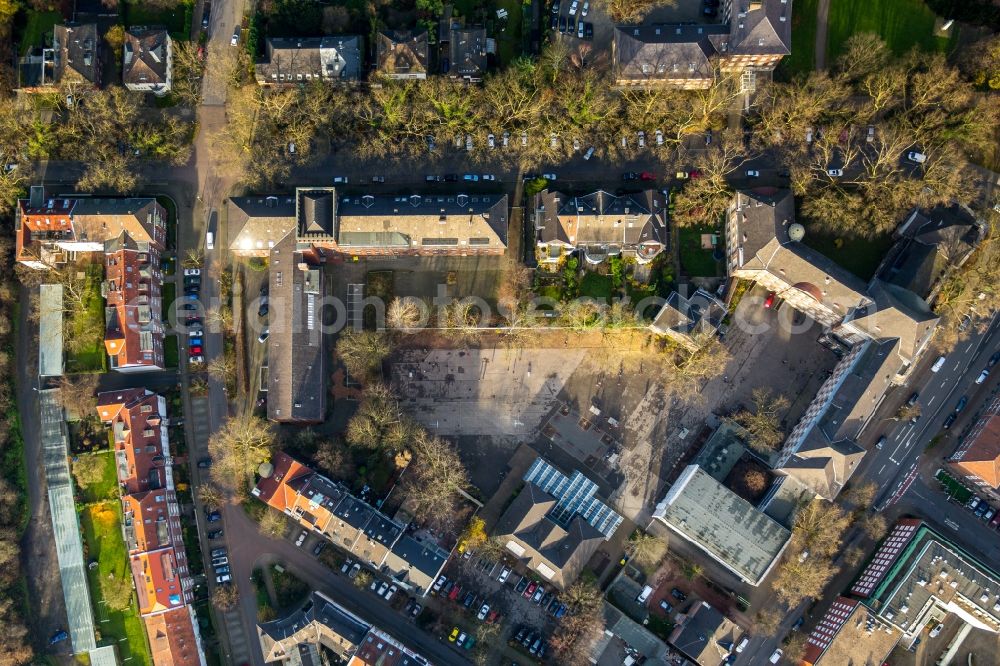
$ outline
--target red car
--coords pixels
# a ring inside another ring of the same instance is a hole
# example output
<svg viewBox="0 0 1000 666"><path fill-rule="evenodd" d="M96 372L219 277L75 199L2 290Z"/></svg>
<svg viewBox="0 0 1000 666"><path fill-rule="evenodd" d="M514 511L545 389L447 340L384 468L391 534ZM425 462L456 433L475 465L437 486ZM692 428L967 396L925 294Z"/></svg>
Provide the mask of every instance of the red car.
<svg viewBox="0 0 1000 666"><path fill-rule="evenodd" d="M537 582L531 582L525 590L523 594L524 598L531 598L538 586Z"/></svg>
<svg viewBox="0 0 1000 666"><path fill-rule="evenodd" d="M461 586L457 585L451 590L447 598L452 601L456 600L461 591Z"/></svg>
<svg viewBox="0 0 1000 666"><path fill-rule="evenodd" d="M652 181L656 179L656 175L651 172L642 172L640 175L640 180L647 181Z"/></svg>
<svg viewBox="0 0 1000 666"><path fill-rule="evenodd" d="M696 179L702 177L702 175L700 171L696 170L691 170L689 173L689 178L692 179Z"/></svg>
<svg viewBox="0 0 1000 666"><path fill-rule="evenodd" d="M193 356L202 354L202 347L198 346L194 346L189 348L189 354Z"/></svg>
<svg viewBox="0 0 1000 666"><path fill-rule="evenodd" d="M775 292L770 292L764 302L764 308L767 309L771 308L774 302L776 296Z"/></svg>
<svg viewBox="0 0 1000 666"><path fill-rule="evenodd" d="M998 511L991 520L989 524L992 528L996 529L1000 529L1000 511Z"/></svg>

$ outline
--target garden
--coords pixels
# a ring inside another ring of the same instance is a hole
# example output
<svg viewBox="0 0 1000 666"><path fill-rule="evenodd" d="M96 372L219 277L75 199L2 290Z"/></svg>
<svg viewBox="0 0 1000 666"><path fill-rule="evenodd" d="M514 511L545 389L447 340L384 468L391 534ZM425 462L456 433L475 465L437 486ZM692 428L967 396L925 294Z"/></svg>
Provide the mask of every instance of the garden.
<svg viewBox="0 0 1000 666"><path fill-rule="evenodd" d="M107 360L104 344L105 325L104 300L101 294L101 284L103 277L103 265L98 263L84 265L78 275L83 279L72 279L71 291L77 291L77 296L67 304L67 312L64 324L67 356L66 373L88 373L103 372L107 370Z"/></svg>
<svg viewBox="0 0 1000 666"><path fill-rule="evenodd" d="M804 244L820 253L861 279L867 281L873 277L883 258L893 244L892 234L883 234L870 239L856 236L836 235L821 231L821 224L806 223L807 232L803 240Z"/></svg>
<svg viewBox="0 0 1000 666"><path fill-rule="evenodd" d="M842 52L849 37L858 33L873 32L881 36L892 51L898 55L904 54L915 46L927 51L951 52L958 43L959 30L956 24L948 38L935 35L935 26L938 18L923 0L837 0L830 3L828 18L827 49L828 63L833 63ZM802 11L797 3L796 12Z"/></svg>
<svg viewBox="0 0 1000 666"><path fill-rule="evenodd" d="M80 521L83 532L85 556L89 562L97 564L89 566L87 574L97 623L100 631L100 644L113 644L117 646L123 662L135 666L146 666L152 663L144 627L137 608L128 557L121 530L121 511L117 502L113 501L84 507L80 513Z"/></svg>
<svg viewBox="0 0 1000 666"><path fill-rule="evenodd" d="M697 225L679 228L679 252L681 268L690 277L716 277L720 275L721 262L716 259L714 245L711 249L704 247L703 236L713 236L716 243L722 243L722 236L717 229L710 225Z"/></svg>
<svg viewBox="0 0 1000 666"><path fill-rule="evenodd" d="M83 504L94 504L117 500L118 495L118 481L116 469L114 451L104 450L74 457L72 461L72 474L76 482L78 490L77 494Z"/></svg>

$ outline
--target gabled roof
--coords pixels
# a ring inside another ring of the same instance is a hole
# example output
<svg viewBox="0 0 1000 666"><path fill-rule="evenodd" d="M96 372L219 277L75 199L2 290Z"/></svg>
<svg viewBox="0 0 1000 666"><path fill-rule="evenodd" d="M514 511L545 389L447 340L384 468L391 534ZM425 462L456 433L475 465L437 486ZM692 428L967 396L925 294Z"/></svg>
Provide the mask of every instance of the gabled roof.
<svg viewBox="0 0 1000 666"><path fill-rule="evenodd" d="M57 84L76 82L91 84L96 87L100 86L100 37L96 23L78 25L73 23L53 26L53 43L55 59L54 79Z"/></svg>
<svg viewBox="0 0 1000 666"><path fill-rule="evenodd" d="M730 22L730 36L726 55L787 55L791 53L791 3L783 0L734 0Z"/></svg>
<svg viewBox="0 0 1000 666"><path fill-rule="evenodd" d="M334 651L337 655L346 660L357 648L371 627L360 619L320 592L312 592L301 608L282 618L258 624L258 638L266 662L287 660L301 643L317 646L322 645Z"/></svg>
<svg viewBox="0 0 1000 666"><path fill-rule="evenodd" d="M137 593L139 611L141 615L145 615L184 606L184 593L181 576L178 570L173 548L162 548L162 549L134 554L129 558Z"/></svg>
<svg viewBox="0 0 1000 666"><path fill-rule="evenodd" d="M271 458L272 472L269 476L261 477L253 491L254 496L275 509L282 512L294 505L297 495L295 488L298 484L293 482L300 479L304 479L314 474L312 470L283 452L276 452Z"/></svg>
<svg viewBox="0 0 1000 666"><path fill-rule="evenodd" d="M694 604L670 635L669 642L690 659L700 666L717 666L728 657L739 631L738 627L705 601L701 601ZM720 643L730 645L730 649L724 649Z"/></svg>
<svg viewBox="0 0 1000 666"><path fill-rule="evenodd" d="M231 197L227 200L227 208L229 236L229 246L232 250L241 251L257 250L266 253L283 238L295 229L296 217L296 199L288 195L273 196Z"/></svg>
<svg viewBox="0 0 1000 666"><path fill-rule="evenodd" d="M729 30L723 25L667 25L663 26L616 26L614 32L614 55L613 68L615 81L626 80L631 81L646 80L653 84L661 81L681 79L711 81L714 75L711 59L717 54L718 46Z"/></svg>
<svg viewBox="0 0 1000 666"><path fill-rule="evenodd" d="M165 28L131 28L126 33L123 48L123 81L125 85L166 85L168 81L168 73L170 66L170 38Z"/></svg>
<svg viewBox="0 0 1000 666"><path fill-rule="evenodd" d="M267 60L256 64L254 73L259 83L266 84L298 83L320 80L328 82L337 81L354 81L360 78L363 61L362 52L362 38L357 35L335 35L322 37L279 38L275 37L266 39Z"/></svg>
<svg viewBox="0 0 1000 666"><path fill-rule="evenodd" d="M898 353L904 360L911 361L923 347L932 335L939 319L931 310L927 303L913 292L893 284L875 278L868 284L867 295L871 300L871 304L858 309L850 319L853 324L867 331L870 336L876 339L893 337L899 339Z"/></svg>
<svg viewBox="0 0 1000 666"><path fill-rule="evenodd" d="M783 467L776 471L792 476L824 499L832 500L837 496L864 456L866 451L852 440L842 440L835 442L829 442L814 429L802 445Z"/></svg>
<svg viewBox="0 0 1000 666"><path fill-rule="evenodd" d="M1000 488L1000 397L991 403L970 431L961 446L949 460L966 474L974 475L994 488Z"/></svg>
<svg viewBox="0 0 1000 666"><path fill-rule="evenodd" d="M831 397L816 427L828 441L857 438L864 424L878 406L880 400L890 386L902 363L898 355L899 339L891 338L866 343L862 353L856 359ZM846 358L840 362L851 362Z"/></svg>
<svg viewBox="0 0 1000 666"><path fill-rule="evenodd" d="M508 550L529 561L531 567L543 573L548 580L562 589L572 583L590 558L604 540L604 535L576 514L565 526L558 524L548 514L556 507L557 499L529 481L501 517L494 529L495 534L505 539L516 538L520 552L508 546Z"/></svg>
<svg viewBox="0 0 1000 666"><path fill-rule="evenodd" d="M535 197L537 240L544 243L558 241L578 246L590 244L614 244L631 247L644 243L666 244L668 240L666 222L666 200L658 191L650 190L639 193L617 196L601 190L582 196L574 196L555 191L544 190Z"/></svg>
<svg viewBox="0 0 1000 666"><path fill-rule="evenodd" d="M388 30L379 32L377 39L377 62L378 70L390 76L399 75L404 76L416 74L426 74L428 67L428 34L426 30L419 31L401 30Z"/></svg>
<svg viewBox="0 0 1000 666"><path fill-rule="evenodd" d="M123 514L127 546L130 552L153 550L172 545L167 521L170 519L165 490L153 490L122 496Z"/></svg>
<svg viewBox="0 0 1000 666"><path fill-rule="evenodd" d="M703 335L714 334L720 327L727 313L725 306L713 296L698 288L690 297L685 297L676 291L672 292L652 323L651 328L655 331L662 333L672 332L693 338Z"/></svg>
<svg viewBox="0 0 1000 666"><path fill-rule="evenodd" d="M487 70L486 29L481 27L466 27L459 25L453 25L450 32L449 49L450 59L450 66L449 73L478 78L483 76Z"/></svg>
<svg viewBox="0 0 1000 666"><path fill-rule="evenodd" d="M196 620L190 605L165 612L147 616L143 618L152 655L154 666L194 666L204 663L203 652L200 643L200 636L196 634L193 624Z"/></svg>

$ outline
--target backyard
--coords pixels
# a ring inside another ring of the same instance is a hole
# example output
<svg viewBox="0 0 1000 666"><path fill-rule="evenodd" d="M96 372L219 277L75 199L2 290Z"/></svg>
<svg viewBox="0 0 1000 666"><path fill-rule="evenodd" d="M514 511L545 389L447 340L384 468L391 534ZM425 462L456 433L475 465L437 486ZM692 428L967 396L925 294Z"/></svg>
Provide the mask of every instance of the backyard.
<svg viewBox="0 0 1000 666"><path fill-rule="evenodd" d="M830 3L828 19L827 49L828 63L832 64L843 50L847 39L854 34L864 32L874 32L880 35L894 53L902 55L914 46L927 50L951 51L958 41L958 29L954 27L951 38L934 36L936 16L922 0L837 0ZM801 5L806 3L797 3L796 12L802 11Z"/></svg>
<svg viewBox="0 0 1000 666"><path fill-rule="evenodd" d="M26 55L31 48L51 44L53 28L55 24L62 22L62 17L59 11L46 11L42 12L33 10L26 12L25 27L20 31L21 36L20 51L21 55Z"/></svg>
<svg viewBox="0 0 1000 666"><path fill-rule="evenodd" d="M188 41L194 2L190 0L183 0L170 7L149 6L141 3L124 2L119 5L121 9L121 20L127 29L133 26L165 26L173 40Z"/></svg>
<svg viewBox="0 0 1000 666"><path fill-rule="evenodd" d="M893 243L892 237L888 234L869 239L858 237L843 237L817 232L818 224L808 224L804 244L821 253L858 277L866 281L873 277L882 259Z"/></svg>
<svg viewBox="0 0 1000 666"><path fill-rule="evenodd" d="M712 249L706 249L702 247L702 235L707 234L717 235L716 230L708 224L679 228L679 250L681 267L690 277L717 277L720 263L714 258Z"/></svg>
<svg viewBox="0 0 1000 666"><path fill-rule="evenodd" d="M111 575L118 577L131 576L127 553L120 528L121 512L117 502L107 502L86 507L80 511L80 521L83 532L85 555L89 561L98 562L96 567L89 567L87 572L95 613L95 620L99 625L102 639L100 644L116 644L123 661L131 666L145 666L152 663L143 625L133 595L129 608L123 611L110 610L104 601L100 581Z"/></svg>
<svg viewBox="0 0 1000 666"><path fill-rule="evenodd" d="M115 466L115 457L112 451L105 451L75 457L73 461L73 474L79 488L83 504L100 503L115 500L117 496L117 476Z"/></svg>
<svg viewBox="0 0 1000 666"><path fill-rule="evenodd" d="M808 73L813 70L815 63L816 20L818 0L796 0L791 20L792 26L792 45L791 54L782 61L780 69L792 75Z"/></svg>
<svg viewBox="0 0 1000 666"><path fill-rule="evenodd" d="M106 360L104 344L104 300L101 294L101 283L103 276L103 265L95 263L84 266L84 282L82 286L83 294L81 298L82 308L68 313L65 320L65 337L73 342L67 345L67 358L66 373L83 372L83 373L106 371Z"/></svg>
<svg viewBox="0 0 1000 666"><path fill-rule="evenodd" d="M166 368L177 368L179 364L178 335L168 335L164 337L164 364Z"/></svg>

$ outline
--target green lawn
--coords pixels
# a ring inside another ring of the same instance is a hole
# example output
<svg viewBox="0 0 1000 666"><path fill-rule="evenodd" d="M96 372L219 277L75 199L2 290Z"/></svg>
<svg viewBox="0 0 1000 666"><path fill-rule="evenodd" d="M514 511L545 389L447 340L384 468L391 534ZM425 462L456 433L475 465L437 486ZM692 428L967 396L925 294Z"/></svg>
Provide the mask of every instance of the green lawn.
<svg viewBox="0 0 1000 666"><path fill-rule="evenodd" d="M53 27L63 21L61 13L57 11L40 12L31 10L27 12L26 23L21 36L21 55L26 55L31 48L41 46L47 43L51 43Z"/></svg>
<svg viewBox="0 0 1000 666"><path fill-rule="evenodd" d="M715 233L714 228L700 225L693 227L686 227L679 229L679 244L680 262L683 270L691 277L714 277L718 275L719 263L714 259L712 250L701 249L701 235L705 233ZM718 242L723 243L721 235Z"/></svg>
<svg viewBox="0 0 1000 666"><path fill-rule="evenodd" d="M494 22L494 33L497 39L498 54L500 62L504 66L509 65L511 61L522 55L524 46L522 28L523 21L522 17L523 7L521 0L498 0L495 7L506 9L508 13L505 27L503 21L496 19L495 10L491 15ZM547 20L547 16L543 16L543 20Z"/></svg>
<svg viewBox="0 0 1000 666"><path fill-rule="evenodd" d="M102 473L100 481L90 485L86 488L81 488L81 495L84 503L102 502L116 499L118 481L115 466L115 458L112 451L103 451L95 454L88 454L99 458L102 462Z"/></svg>
<svg viewBox="0 0 1000 666"><path fill-rule="evenodd" d="M934 37L935 15L922 0L834 0L830 5L828 19L827 50L828 64L832 65L843 50L844 43L851 35L862 32L875 32L883 38L894 53L903 54L916 45L925 50L936 50L947 51L957 39L958 29L954 30L951 39ZM801 12L801 0L795 6L796 13Z"/></svg>
<svg viewBox="0 0 1000 666"><path fill-rule="evenodd" d="M807 73L813 70L815 66L815 45L817 29L816 20L818 0L796 0L792 14L792 45L791 54L781 62L781 68L791 74Z"/></svg>
<svg viewBox="0 0 1000 666"><path fill-rule="evenodd" d="M127 28L134 26L165 26L170 34L172 39L185 41L189 39L193 2L192 0L183 0L172 7L162 8L148 6L142 3L124 2L120 4L122 21Z"/></svg>
<svg viewBox="0 0 1000 666"><path fill-rule="evenodd" d="M872 277L882 259L893 243L892 236L888 234L871 239L843 237L820 233L815 230L818 225L808 225L806 235L803 242L808 246L821 253L852 273L866 281Z"/></svg>
<svg viewBox="0 0 1000 666"><path fill-rule="evenodd" d="M101 294L101 282L103 278L103 264L96 263L86 266L87 292L84 309L68 315L66 321L67 330L66 334L76 339L82 339L86 341L76 353L68 352L66 368L67 373L89 373L106 371L107 361L104 344L104 300Z"/></svg>
<svg viewBox="0 0 1000 666"><path fill-rule="evenodd" d="M581 297L589 297L594 298L602 302L608 302L611 297L613 289L611 276L605 275L590 271L586 271L583 278L580 283L579 293Z"/></svg>
<svg viewBox="0 0 1000 666"><path fill-rule="evenodd" d="M166 368L177 368L179 363L178 339L177 335L169 335L164 338L164 363Z"/></svg>
<svg viewBox="0 0 1000 666"><path fill-rule="evenodd" d="M172 282L163 282L161 289L161 320L165 323L170 322L169 314L176 298L176 283Z"/></svg>
<svg viewBox="0 0 1000 666"><path fill-rule="evenodd" d="M131 607L124 611L111 611L104 604L99 580L111 574L118 576L131 576L126 550L121 531L121 511L118 502L108 502L103 504L86 507L79 513L87 559L98 561L98 566L88 570L88 579L93 600L96 620L102 636L101 645L116 644L123 662L133 666L146 666L152 663L145 631L136 606L134 595Z"/></svg>

